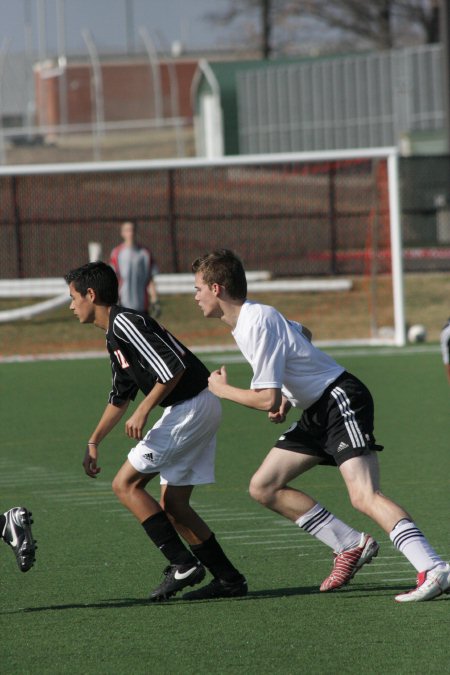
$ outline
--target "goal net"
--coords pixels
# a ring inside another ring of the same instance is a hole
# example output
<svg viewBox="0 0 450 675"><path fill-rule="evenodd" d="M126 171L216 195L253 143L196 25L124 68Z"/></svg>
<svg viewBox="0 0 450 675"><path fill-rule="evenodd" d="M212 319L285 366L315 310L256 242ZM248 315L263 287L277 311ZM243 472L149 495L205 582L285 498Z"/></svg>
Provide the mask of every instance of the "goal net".
<svg viewBox="0 0 450 675"><path fill-rule="evenodd" d="M212 248L231 248L241 256L247 269L268 271L272 279L250 284L250 295L257 293L263 301L277 303L280 294L289 292L296 301L293 318L310 326L316 339L324 343L405 344L402 276L398 168L396 149L382 148L364 150L230 157L212 161L202 159L13 167L0 169L1 227L0 274L0 309L4 311L8 289L27 288L33 282L30 305L41 303L44 312L49 310L48 299L53 294L55 307L61 303L61 280L66 271L89 260L89 246L96 241L106 262L119 239L119 225L126 219L138 223L140 241L151 249L158 263L162 293L166 276L189 274L192 260ZM21 312L9 316L0 313L0 320L18 320ZM24 308L23 316L32 317L29 306ZM176 292L177 286L169 283L167 292Z"/></svg>

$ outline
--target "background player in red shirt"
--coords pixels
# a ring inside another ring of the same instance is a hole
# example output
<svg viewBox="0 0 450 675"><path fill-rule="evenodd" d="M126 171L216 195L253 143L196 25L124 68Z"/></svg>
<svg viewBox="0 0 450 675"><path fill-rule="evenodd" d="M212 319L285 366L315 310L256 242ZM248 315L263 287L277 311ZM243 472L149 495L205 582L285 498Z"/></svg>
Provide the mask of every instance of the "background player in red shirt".
<svg viewBox="0 0 450 675"><path fill-rule="evenodd" d="M121 305L130 308L141 311L145 311L155 318L159 317L161 313L161 308L154 277L157 272L156 262L150 250L137 242L137 225L133 222L127 221L122 223L120 232L123 242L112 250L110 257L110 263L116 273L119 283L119 296Z"/></svg>

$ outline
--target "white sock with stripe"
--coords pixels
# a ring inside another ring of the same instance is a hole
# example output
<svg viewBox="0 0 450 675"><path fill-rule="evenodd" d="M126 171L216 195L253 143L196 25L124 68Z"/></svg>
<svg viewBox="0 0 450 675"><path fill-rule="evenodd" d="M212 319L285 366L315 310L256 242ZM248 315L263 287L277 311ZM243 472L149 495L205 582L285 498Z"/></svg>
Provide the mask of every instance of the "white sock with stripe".
<svg viewBox="0 0 450 675"><path fill-rule="evenodd" d="M438 555L428 542L422 533L412 521L405 519L401 519L396 525L390 533L390 538L395 547L405 556L418 572L422 572L427 571L441 564L445 565L444 561Z"/></svg>
<svg viewBox="0 0 450 675"><path fill-rule="evenodd" d="M298 526L331 548L337 553L357 547L360 543L362 533L355 530L337 518L326 509L317 503L313 508L295 521Z"/></svg>

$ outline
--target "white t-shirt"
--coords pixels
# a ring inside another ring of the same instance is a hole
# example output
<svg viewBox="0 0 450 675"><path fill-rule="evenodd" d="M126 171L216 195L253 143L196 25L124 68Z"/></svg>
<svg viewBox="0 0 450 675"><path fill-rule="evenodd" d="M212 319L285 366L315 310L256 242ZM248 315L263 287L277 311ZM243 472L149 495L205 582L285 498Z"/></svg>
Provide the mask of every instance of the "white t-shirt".
<svg viewBox="0 0 450 675"><path fill-rule="evenodd" d="M450 318L443 328L440 335L440 340L443 363L446 365L450 363Z"/></svg>
<svg viewBox="0 0 450 675"><path fill-rule="evenodd" d="M253 377L250 385L252 389L281 388L283 394L294 407L306 409L319 399L323 392L345 369L337 363L330 356L313 346L303 334L301 324L288 320L273 307L246 300L241 309L236 327L232 333L235 340L242 353L253 369Z"/></svg>

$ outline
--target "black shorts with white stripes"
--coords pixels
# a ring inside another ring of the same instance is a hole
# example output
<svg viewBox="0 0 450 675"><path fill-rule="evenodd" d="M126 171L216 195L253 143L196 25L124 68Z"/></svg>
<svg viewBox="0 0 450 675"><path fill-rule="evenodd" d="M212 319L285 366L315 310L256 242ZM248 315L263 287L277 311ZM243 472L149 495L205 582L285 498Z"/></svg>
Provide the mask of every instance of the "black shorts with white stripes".
<svg viewBox="0 0 450 675"><path fill-rule="evenodd" d="M373 434L374 422L374 403L370 392L360 380L348 372L344 372L326 389L318 401L304 411L300 420L292 425L275 443L275 447L322 458L320 464L338 466L350 458L382 450L383 446L377 445Z"/></svg>

